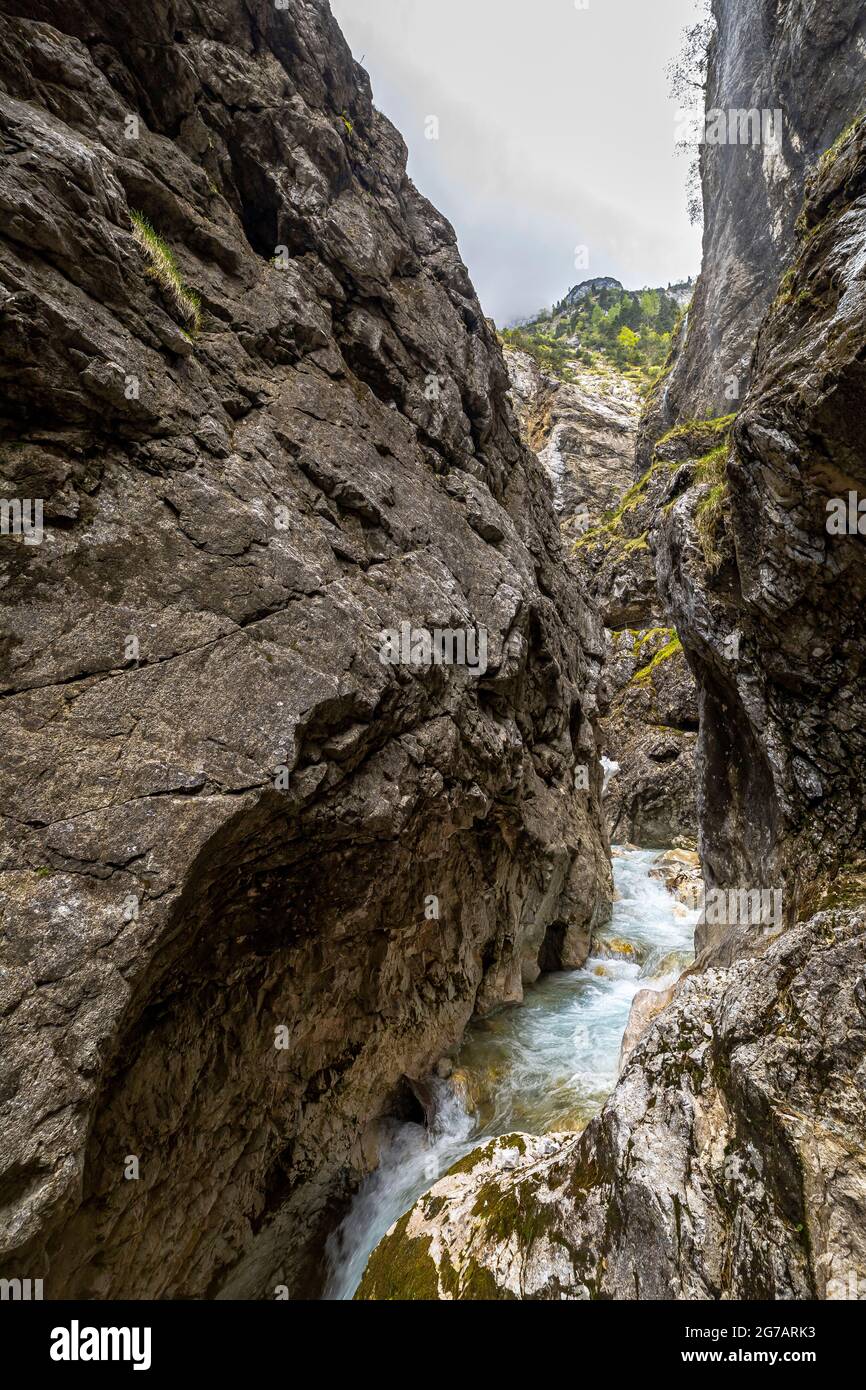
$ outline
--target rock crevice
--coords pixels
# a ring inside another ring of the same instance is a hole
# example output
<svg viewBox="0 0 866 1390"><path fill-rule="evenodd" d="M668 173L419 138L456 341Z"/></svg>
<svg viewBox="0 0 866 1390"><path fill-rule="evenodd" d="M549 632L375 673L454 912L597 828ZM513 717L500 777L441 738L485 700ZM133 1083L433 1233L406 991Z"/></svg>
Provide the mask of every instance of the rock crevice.
<svg viewBox="0 0 866 1390"><path fill-rule="evenodd" d="M408 181L404 142L381 116L324 0L133 7L41 0L0 15L0 117L3 133L0 366L5 399L0 438L3 495L45 501L41 544L4 536L2 898L2 1274L45 1278L46 1297L256 1297L317 1290L316 1251L339 1206L375 1162L377 1122L459 1037L473 1013L521 996L560 934L577 956L611 899L595 728L603 630L563 552L544 470L518 440L502 356L460 259L452 229ZM484 633L484 663L388 663L382 633ZM589 787L575 790L575 764L593 769Z"/></svg>

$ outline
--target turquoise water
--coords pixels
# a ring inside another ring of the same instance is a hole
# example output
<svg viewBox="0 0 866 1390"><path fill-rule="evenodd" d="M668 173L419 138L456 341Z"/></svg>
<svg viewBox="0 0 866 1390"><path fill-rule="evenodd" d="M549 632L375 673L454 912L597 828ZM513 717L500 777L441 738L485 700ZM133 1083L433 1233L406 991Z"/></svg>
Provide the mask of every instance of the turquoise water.
<svg viewBox="0 0 866 1390"><path fill-rule="evenodd" d="M621 1042L635 993L644 988L664 988L675 981L691 960L696 913L686 911L649 872L658 857L658 851L616 850L614 876L618 897L610 924L598 933L593 956L580 971L545 976L527 992L525 1002L472 1024L456 1057L451 1080L437 1083L437 1113L433 1128L394 1122L383 1146L379 1169L362 1185L343 1224L328 1243L329 1280L326 1298L351 1299L373 1249L392 1224L458 1159L489 1137L518 1130L538 1134L560 1130L579 1131L601 1108L616 1082Z"/></svg>

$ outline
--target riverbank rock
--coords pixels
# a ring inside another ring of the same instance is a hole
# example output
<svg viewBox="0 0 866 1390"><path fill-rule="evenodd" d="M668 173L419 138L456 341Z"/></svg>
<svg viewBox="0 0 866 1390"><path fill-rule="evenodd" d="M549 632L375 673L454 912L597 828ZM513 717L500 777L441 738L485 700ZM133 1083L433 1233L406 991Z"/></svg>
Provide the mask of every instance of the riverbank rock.
<svg viewBox="0 0 866 1390"><path fill-rule="evenodd" d="M390 1231L371 1258L357 1298L612 1299L846 1299L866 1293L866 1159L861 1141L866 1125L866 1016L862 984L866 962L866 910L826 911L780 936L762 956L683 977L666 1009L644 1030L603 1113L579 1136L511 1136L495 1141L462 1160Z"/></svg>
<svg viewBox="0 0 866 1390"><path fill-rule="evenodd" d="M670 1003L675 993L675 985L662 989L644 989L639 991L633 999L626 1028L621 1042L619 1068L621 1073L628 1058L652 1022Z"/></svg>
<svg viewBox="0 0 866 1390"><path fill-rule="evenodd" d="M680 902L693 910L699 907L703 892L703 883L699 856L696 851L674 848L659 856L650 872L650 877L656 878L662 881L669 892L678 898Z"/></svg>
<svg viewBox="0 0 866 1390"><path fill-rule="evenodd" d="M322 1237L374 1158L377 1120L419 1103L407 1088L456 1043L473 1013L521 996L524 981L605 916L610 893L595 725L603 630L563 550L545 472L518 440L501 353L460 259L452 229L407 179L405 143L378 111L324 0L123 5L40 2L0 18L2 380L5 400L0 461L4 496L44 500L44 536L4 539L3 789L0 1160L4 1213L0 1273L45 1279L45 1298L259 1297L319 1290ZM439 630L487 643L471 666L425 660L423 635Z"/></svg>

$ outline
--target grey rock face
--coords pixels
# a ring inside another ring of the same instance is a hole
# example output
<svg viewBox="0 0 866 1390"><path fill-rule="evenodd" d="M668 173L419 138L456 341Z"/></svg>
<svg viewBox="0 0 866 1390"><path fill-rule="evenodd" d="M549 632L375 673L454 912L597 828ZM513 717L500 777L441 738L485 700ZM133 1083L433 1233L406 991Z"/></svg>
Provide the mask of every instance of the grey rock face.
<svg viewBox="0 0 866 1390"><path fill-rule="evenodd" d="M529 353L505 349L512 396L525 440L536 452L550 475L563 533L570 541L608 630L601 729L602 750L620 769L610 782L604 805L611 838L667 848L678 836L697 836L694 760L698 719L694 684L676 632L666 626L649 541L650 529L674 459L681 453L676 442L659 451L659 466L631 486L638 398L630 382L612 370L605 375L577 370L575 383L561 383L541 373Z"/></svg>
<svg viewBox="0 0 866 1390"><path fill-rule="evenodd" d="M562 382L541 372L529 353L506 347L504 354L511 384L511 395L526 442L537 451L553 485L555 505L565 536L573 540L600 523L605 513L616 506L630 480L640 401L633 384L613 370L605 374L574 368L574 381Z"/></svg>
<svg viewBox="0 0 866 1390"><path fill-rule="evenodd" d="M638 468L646 467L654 440L677 421L724 415L743 402L751 376L751 361L757 333L795 248L794 224L800 209L804 184L809 169L861 109L866 51L866 14L859 0L712 0L716 31L710 50L706 109L725 113L727 131L739 135L739 112L782 112L781 124L763 120L767 140L702 145L701 172L704 196L703 266L672 371L660 386L642 423ZM727 394L734 376L738 395Z"/></svg>
<svg viewBox="0 0 866 1390"><path fill-rule="evenodd" d="M866 1163L863 1152L866 1033L862 981L866 957L866 917L862 910L824 912L780 937L762 957L684 977L669 1005L649 1026L630 1054L611 1102L580 1136L506 1136L458 1163L383 1240L368 1265L358 1298L678 1299L849 1299L866 1290Z"/></svg>
<svg viewBox="0 0 866 1390"><path fill-rule="evenodd" d="M714 563L708 569L696 519L703 491L690 484L688 467L679 475L679 495L658 519L657 560L661 590L697 672L701 706L701 772L699 792L705 869L710 883L784 887L788 921L807 904L814 882L856 861L863 848L864 794L859 770L864 760L861 617L866 581L860 535L828 532L828 503L866 488L866 457L860 424L866 416L863 283L859 268L866 253L866 129L861 122L817 170L807 190L800 251L760 334L750 391L733 429L732 445L724 461Z"/></svg>
<svg viewBox="0 0 866 1390"><path fill-rule="evenodd" d="M665 849L682 836L694 841L697 834L695 765L698 719L695 686L680 643L673 630L659 627L608 633L608 661L604 680L611 699L600 725L604 754L620 768L609 781L604 802L611 840Z"/></svg>
<svg viewBox="0 0 866 1390"><path fill-rule="evenodd" d="M472 1012L518 996L557 940L588 933L611 896L593 722L604 632L562 550L544 470L517 439L502 358L459 257L452 230L406 179L404 142L381 115L323 0L134 6L53 2L6 8L0 24L0 115L5 154L0 183L2 494L45 501L42 544L4 536L2 709L4 842L2 853L2 1274L45 1278L47 1297L261 1296L280 1283L315 1292L317 1245L338 1204L375 1160L376 1119L406 1104L404 1076L420 1075L458 1039ZM487 667L383 665L381 633L403 626L487 633ZM132 210L149 220L162 243L133 235ZM574 792L575 763L593 767L590 791Z"/></svg>

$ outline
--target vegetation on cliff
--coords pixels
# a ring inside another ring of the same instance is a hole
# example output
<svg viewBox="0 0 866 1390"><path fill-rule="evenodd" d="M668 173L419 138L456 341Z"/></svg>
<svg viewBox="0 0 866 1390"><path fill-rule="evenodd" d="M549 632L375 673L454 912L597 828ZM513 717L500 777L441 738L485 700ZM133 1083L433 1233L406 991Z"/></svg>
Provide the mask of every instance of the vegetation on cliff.
<svg viewBox="0 0 866 1390"><path fill-rule="evenodd" d="M645 390L650 387L664 367L681 314L686 285L629 292L612 280L577 286L563 300L528 323L501 331L503 341L532 355L542 369L567 381L575 363L602 371L614 367Z"/></svg>

